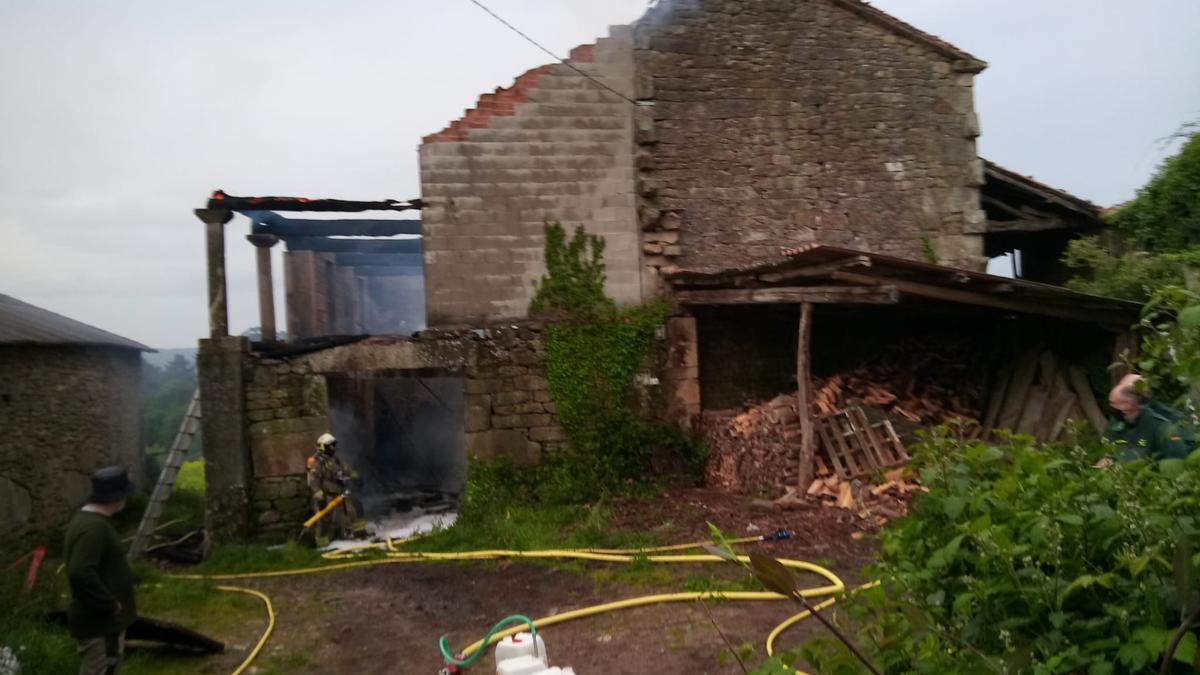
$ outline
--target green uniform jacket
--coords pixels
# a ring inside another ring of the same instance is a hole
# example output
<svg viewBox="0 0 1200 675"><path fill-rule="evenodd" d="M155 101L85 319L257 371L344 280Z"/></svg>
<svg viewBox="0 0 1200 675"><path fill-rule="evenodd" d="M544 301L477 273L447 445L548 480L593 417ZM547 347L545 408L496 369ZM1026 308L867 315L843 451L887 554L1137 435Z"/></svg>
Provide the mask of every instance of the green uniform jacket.
<svg viewBox="0 0 1200 675"><path fill-rule="evenodd" d="M1130 423L1120 418L1112 422L1105 433L1105 437L1121 446L1115 457L1120 460L1131 460L1149 457L1157 460L1173 458L1184 459L1195 448L1194 434L1182 426L1166 411L1171 410L1152 401L1144 407L1135 421Z"/></svg>
<svg viewBox="0 0 1200 675"><path fill-rule="evenodd" d="M137 614L134 595L134 579L122 544L108 517L102 514L81 510L70 520L65 537L66 568L72 594L72 600L68 613L69 628L73 636L80 640L101 637L121 632L135 621Z"/></svg>

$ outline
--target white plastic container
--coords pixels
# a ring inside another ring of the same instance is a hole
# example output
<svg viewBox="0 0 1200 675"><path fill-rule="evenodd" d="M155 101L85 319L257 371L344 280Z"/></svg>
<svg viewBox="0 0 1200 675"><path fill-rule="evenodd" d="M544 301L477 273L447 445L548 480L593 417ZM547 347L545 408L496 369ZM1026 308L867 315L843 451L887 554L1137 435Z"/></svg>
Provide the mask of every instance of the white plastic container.
<svg viewBox="0 0 1200 675"><path fill-rule="evenodd" d="M524 655L513 658L506 659L498 663L496 671L497 675L539 675L547 671L546 664L540 658L530 655Z"/></svg>
<svg viewBox="0 0 1200 675"><path fill-rule="evenodd" d="M545 643L539 634L535 640L529 632L521 632L504 638L496 646L494 650L496 664L498 669L503 662L512 659L522 656L531 656L539 659L544 669L548 664Z"/></svg>
<svg viewBox="0 0 1200 675"><path fill-rule="evenodd" d="M536 675L575 675L575 671L569 667L562 668L558 667L554 667L542 671Z"/></svg>

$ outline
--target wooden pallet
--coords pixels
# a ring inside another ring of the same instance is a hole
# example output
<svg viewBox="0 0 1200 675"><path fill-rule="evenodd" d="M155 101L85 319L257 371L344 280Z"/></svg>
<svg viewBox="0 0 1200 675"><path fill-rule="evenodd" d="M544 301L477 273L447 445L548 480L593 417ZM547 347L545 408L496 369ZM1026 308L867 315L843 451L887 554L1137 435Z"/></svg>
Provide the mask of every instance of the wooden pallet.
<svg viewBox="0 0 1200 675"><path fill-rule="evenodd" d="M870 422L862 408L855 406L825 416L817 420L816 429L821 442L821 449L838 476L844 480L864 476L888 468L905 464L909 459L904 447L889 420Z"/></svg>

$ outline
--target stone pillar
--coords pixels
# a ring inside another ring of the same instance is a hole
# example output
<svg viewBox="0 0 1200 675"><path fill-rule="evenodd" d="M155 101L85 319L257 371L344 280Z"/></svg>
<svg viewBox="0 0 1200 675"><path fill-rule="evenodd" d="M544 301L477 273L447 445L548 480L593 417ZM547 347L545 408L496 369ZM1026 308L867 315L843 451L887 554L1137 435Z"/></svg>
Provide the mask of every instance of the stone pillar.
<svg viewBox="0 0 1200 675"><path fill-rule="evenodd" d="M271 258L271 248L279 241L277 236L269 234L249 234L246 239L256 247L257 279L259 302L261 335L264 342L275 342L277 338L273 289L273 282Z"/></svg>
<svg viewBox="0 0 1200 675"><path fill-rule="evenodd" d="M224 226L232 217L232 212L225 209L195 209L194 214L206 224L207 266L210 338L221 338L228 335L228 320L224 240Z"/></svg>
<svg viewBox="0 0 1200 675"><path fill-rule="evenodd" d="M667 389L667 416L687 429L694 429L701 410L699 371L698 341L696 321L695 317L672 317L667 320L666 328L667 346L667 360L663 379Z"/></svg>
<svg viewBox="0 0 1200 675"><path fill-rule="evenodd" d="M250 499L252 472L246 433L246 413L244 383L244 361L249 350L249 340L244 337L223 337L200 340L197 362L202 414L201 429L203 436L206 490L205 528L208 535L206 545L244 539L250 534Z"/></svg>

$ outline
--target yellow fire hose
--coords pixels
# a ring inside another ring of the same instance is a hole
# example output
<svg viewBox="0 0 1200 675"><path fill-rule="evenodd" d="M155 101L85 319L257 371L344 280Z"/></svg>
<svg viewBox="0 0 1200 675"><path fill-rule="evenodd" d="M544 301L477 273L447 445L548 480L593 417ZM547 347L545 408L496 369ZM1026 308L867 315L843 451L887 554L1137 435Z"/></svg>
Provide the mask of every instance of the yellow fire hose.
<svg viewBox="0 0 1200 675"><path fill-rule="evenodd" d="M631 562L638 559L667 564L725 562L720 556L704 554L680 554L650 555L658 552L696 549L700 543L683 544L637 549L569 549L524 551L503 549L445 553L400 551L394 545L420 537L410 537L405 539L365 544L326 553L323 557L330 561L346 560L366 550L383 550L386 558L345 562L289 570L211 575L172 575L181 579L221 581L227 580L269 578L321 573L376 565L461 560L566 558L607 562ZM578 609L536 619L533 624L538 628L621 609L664 603L721 599L739 601L784 600L788 597L773 592L704 591L646 595ZM801 590L800 594L807 598L842 595L846 586L833 572L819 565L804 561L782 558L778 561L786 567L815 574L829 581L827 585ZM268 613L268 625L256 646L233 674L238 675L244 672L262 650L274 628L275 614L269 597L259 591L233 586L216 586L219 590L246 593L256 596L264 602ZM766 646L768 656L773 655L774 642L783 631L811 615L806 609L779 624L768 636ZM525 628L519 626L494 634L487 644L480 640L466 647L462 653L469 655ZM336 505L336 499L306 523L307 528ZM734 544L762 541L762 536L730 540ZM829 607L837 601L832 597L815 606L819 610ZM879 582L873 582L854 589L856 593ZM739 556L739 561L748 562L749 557Z"/></svg>
<svg viewBox="0 0 1200 675"><path fill-rule="evenodd" d="M303 528L307 529L319 521L345 500L345 494L339 494L331 500L327 505L317 512L303 524Z"/></svg>

